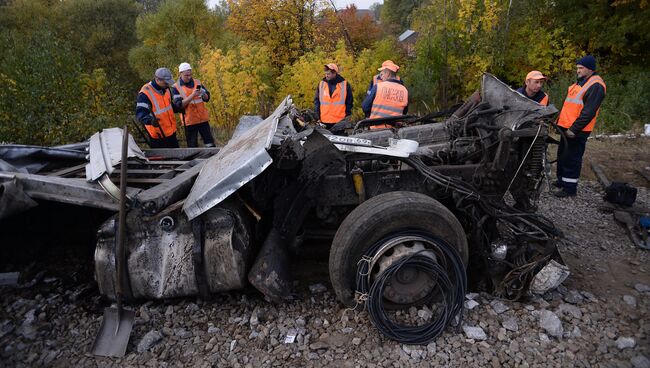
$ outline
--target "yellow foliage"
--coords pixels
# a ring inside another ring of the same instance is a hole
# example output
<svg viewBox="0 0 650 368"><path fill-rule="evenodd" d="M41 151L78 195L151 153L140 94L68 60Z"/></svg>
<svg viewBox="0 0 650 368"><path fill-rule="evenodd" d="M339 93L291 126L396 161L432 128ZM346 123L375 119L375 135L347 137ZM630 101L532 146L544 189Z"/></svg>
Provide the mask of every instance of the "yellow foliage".
<svg viewBox="0 0 650 368"><path fill-rule="evenodd" d="M281 71L282 66L292 63L307 50L311 49L314 43L315 17L318 4L322 1L316 0L226 0L230 11L227 23L230 30L246 40L253 42L261 42L272 51L271 57Z"/></svg>
<svg viewBox="0 0 650 368"><path fill-rule="evenodd" d="M211 92L211 99L207 105L211 115L211 121L227 133L231 132L236 125L241 115L254 115L258 114L267 115L272 101L273 88L272 83L274 78L269 49L258 44L241 42L238 48L232 49L225 53L221 50L207 47L203 49L197 75Z"/></svg>

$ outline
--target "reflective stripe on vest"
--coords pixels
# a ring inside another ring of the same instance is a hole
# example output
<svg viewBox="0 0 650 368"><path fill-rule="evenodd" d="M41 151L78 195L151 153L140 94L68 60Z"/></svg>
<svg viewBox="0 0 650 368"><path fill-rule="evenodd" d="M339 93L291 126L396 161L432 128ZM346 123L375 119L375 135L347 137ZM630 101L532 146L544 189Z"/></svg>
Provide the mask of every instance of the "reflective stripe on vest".
<svg viewBox="0 0 650 368"><path fill-rule="evenodd" d="M345 118L346 109L345 100L346 102L347 85L347 81L344 80L343 82L337 83L333 94L330 96L328 84L324 81L319 82L320 117L321 122L331 124L336 123Z"/></svg>
<svg viewBox="0 0 650 368"><path fill-rule="evenodd" d="M176 131L176 122L171 101L171 94L168 88L162 94L154 88L150 82L141 87L140 92L146 94L152 105L152 113L158 120L160 128L149 125L145 125L145 127L151 137L158 139L164 138L160 133L161 128L165 137L173 135Z"/></svg>
<svg viewBox="0 0 650 368"><path fill-rule="evenodd" d="M373 101L370 117L370 119L402 115L405 107L408 105L408 90L401 84L389 81L385 81L377 85L377 89L375 97Z"/></svg>
<svg viewBox="0 0 650 368"><path fill-rule="evenodd" d="M188 126L206 122L209 120L209 113L201 95L196 95L185 108L183 123ZM180 85L180 80L173 85L179 92L183 100L193 93L194 88L183 86ZM194 86L201 85L201 83L198 79L194 79Z"/></svg>
<svg viewBox="0 0 650 368"><path fill-rule="evenodd" d="M588 88L597 83L602 85L606 92L606 86L602 78L595 74L588 79L584 86L580 86L577 82L568 88L568 92L558 120L558 125L567 129L571 127L580 114L584 106L583 97ZM591 132L595 126L596 120L600 110L600 107L588 125L583 128L582 131L587 132Z"/></svg>

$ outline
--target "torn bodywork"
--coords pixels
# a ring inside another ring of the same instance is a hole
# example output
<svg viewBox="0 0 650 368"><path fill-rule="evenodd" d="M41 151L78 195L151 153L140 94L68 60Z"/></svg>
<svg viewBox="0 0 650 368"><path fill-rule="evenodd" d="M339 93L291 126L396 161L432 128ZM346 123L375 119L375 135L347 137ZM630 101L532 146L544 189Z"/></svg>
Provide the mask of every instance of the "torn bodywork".
<svg viewBox="0 0 650 368"><path fill-rule="evenodd" d="M335 238L331 252L341 251L342 225L358 206L373 198L396 192L408 194L385 197L388 210L377 212L393 224L399 223L389 208L409 206L415 193L432 199L432 206L446 209L453 233L433 227L413 229L408 224L377 236L388 238L399 232L426 229L431 236L444 238L457 249L473 284L514 300L525 294L535 274L554 258L558 259L556 244L562 234L548 221L534 212L546 168L547 127L558 111L552 106L542 106L516 93L491 75L484 75L481 90L450 115L439 114L422 117L405 116L392 119L390 129L358 130L381 121L365 121L347 136L334 135L304 120L288 96L267 119L245 118L228 144L221 149L140 150L135 144L129 146L128 208L126 237L128 286L127 299L158 299L192 295L208 296L212 293L245 287L249 282L272 300L281 300L290 294L289 254L302 248L306 239ZM0 218L35 205L35 201L46 200L117 211L114 182L119 181L113 138L120 130L101 132L86 144L64 149L72 151L58 167L34 166L38 169L27 172L5 154L0 177L4 190L0 196ZM114 256L115 218L111 217L98 229L94 270L101 294L114 299L116 278ZM330 256L330 274L337 296L346 304L354 303L354 270L343 264L333 264ZM383 269L426 246L402 243L381 262ZM413 295L400 295L411 304L433 289L416 274L417 284L400 281ZM360 244L349 253L348 261L355 264L372 244Z"/></svg>

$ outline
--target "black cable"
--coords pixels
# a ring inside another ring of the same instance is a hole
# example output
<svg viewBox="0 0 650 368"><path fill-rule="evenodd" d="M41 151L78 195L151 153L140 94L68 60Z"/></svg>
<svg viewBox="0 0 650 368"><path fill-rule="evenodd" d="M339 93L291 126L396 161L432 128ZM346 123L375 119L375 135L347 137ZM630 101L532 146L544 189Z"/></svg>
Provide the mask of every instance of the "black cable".
<svg viewBox="0 0 650 368"><path fill-rule="evenodd" d="M409 235L416 235L427 240L435 248L422 250L402 258L391 265L378 276L370 286L370 277L369 262L387 238L382 239L370 248L359 263L357 273L357 296L367 296L366 306L371 322L381 333L390 338L405 344L426 344L440 336L457 315L459 323L462 319L463 305L467 287L467 279L463 262L457 250L443 240L424 232L414 230L400 233L392 236ZM383 296L387 281L391 279L402 267L410 267L429 275L436 288L428 295L441 297L435 301L431 300L431 304L436 304L440 308L431 308L437 315L431 322L418 326L406 325L393 321L386 311L385 300ZM436 258L425 255L429 252L434 252Z"/></svg>

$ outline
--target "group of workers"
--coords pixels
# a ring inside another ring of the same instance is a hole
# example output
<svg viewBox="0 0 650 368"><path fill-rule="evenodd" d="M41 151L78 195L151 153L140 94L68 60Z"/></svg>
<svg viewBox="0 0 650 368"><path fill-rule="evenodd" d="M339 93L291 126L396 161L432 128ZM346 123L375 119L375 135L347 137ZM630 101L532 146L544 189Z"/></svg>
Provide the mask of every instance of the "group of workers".
<svg viewBox="0 0 650 368"><path fill-rule="evenodd" d="M154 79L144 85L138 95L136 105L136 118L145 128L149 137L149 145L153 148L178 148L177 127L175 113L179 113L184 127L188 147L197 147L199 133L203 141L205 147L214 147L215 145L209 122L209 113L205 103L210 100L210 92L200 81L192 77L192 69L189 63L184 62L179 65L179 76L177 81L173 80L171 71L167 68L160 68L155 71Z"/></svg>
<svg viewBox="0 0 650 368"><path fill-rule="evenodd" d="M558 146L556 172L557 180L552 184L558 188L553 194L557 197L562 198L575 196L577 192L577 187L587 140L594 128L601 105L606 93L606 85L602 78L596 73L596 59L590 54L579 59L576 64L577 81L569 87L557 123L560 133L560 142ZM541 90L547 78L539 71L531 71L526 78L524 86L517 90L521 94L542 105L549 105L549 96Z"/></svg>
<svg viewBox="0 0 650 368"><path fill-rule="evenodd" d="M210 93L200 81L192 77L192 69L188 63L180 63L179 68L179 78L175 83L168 68L157 68L153 80L143 86L138 96L136 108L136 119L145 126L150 138L151 148L178 148L175 113L179 113L185 130L188 147L197 147L199 133L206 147L214 147L214 142L209 123L209 114L205 104L210 98ZM601 104L605 96L606 86L603 80L596 72L596 59L588 54L576 62L577 82L570 86L557 122L561 138L557 153L557 179L554 185L559 189L553 194L560 198L575 196L587 140L595 125ZM400 67L390 60L385 60L370 82L362 107L366 118L374 119L404 115L408 112L408 91L398 74ZM314 110L320 122L331 130L338 124L349 122L353 107L353 94L351 85L339 73L339 68L335 63L324 64L324 76L317 86L314 102ZM549 105L549 97L542 89L547 77L539 71L531 71L527 75L523 86L516 91L541 105ZM371 129L387 128L387 124L371 125Z"/></svg>
<svg viewBox="0 0 650 368"><path fill-rule="evenodd" d="M374 119L378 118L405 115L408 110L408 91L397 74L400 67L390 60L385 60L378 70L379 74L375 75L370 82L366 97L362 104L362 109L366 118ZM335 63L324 65L325 77L319 82L314 100L314 110L322 123L330 130L337 124L348 120L352 112L353 104L352 87L339 73L339 68ZM371 130L388 127L384 124L371 126Z"/></svg>

